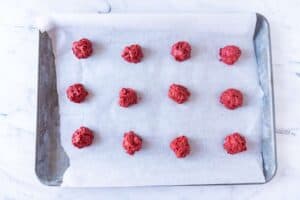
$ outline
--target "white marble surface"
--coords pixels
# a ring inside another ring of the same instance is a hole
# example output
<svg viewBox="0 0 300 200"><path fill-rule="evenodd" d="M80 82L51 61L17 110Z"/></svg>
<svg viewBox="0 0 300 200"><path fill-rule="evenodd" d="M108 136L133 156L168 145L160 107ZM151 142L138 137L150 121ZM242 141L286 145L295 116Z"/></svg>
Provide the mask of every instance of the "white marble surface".
<svg viewBox="0 0 300 200"><path fill-rule="evenodd" d="M242 0L224 1L210 0L192 0L181 2L177 0L154 0L150 1L134 0L92 0L88 2L83 0L66 1L62 4L59 0L48 1L30 0L24 1L12 0L8 1L0 0L0 55L1 59L0 72L0 89L1 93L0 106L0 200L25 199L31 200L70 199L97 199L102 198L107 200L114 199L209 199L230 199L234 200L245 199L284 199L295 200L300 199L300 158L298 154L300 150L300 50L300 32L299 19L300 2L296 0L254 0L249 3ZM37 54L37 41L35 30L29 28L32 21L32 16L44 13L57 12L96 12L108 9L107 3L111 4L113 12L140 12L145 9L155 12L167 11L171 12L188 11L255 11L264 14L270 21L272 34L276 111L278 159L279 167L276 177L269 183L264 185L232 186L182 187L104 189L94 188L87 188L83 189L46 187L40 184L34 175L35 121L36 102Z"/></svg>

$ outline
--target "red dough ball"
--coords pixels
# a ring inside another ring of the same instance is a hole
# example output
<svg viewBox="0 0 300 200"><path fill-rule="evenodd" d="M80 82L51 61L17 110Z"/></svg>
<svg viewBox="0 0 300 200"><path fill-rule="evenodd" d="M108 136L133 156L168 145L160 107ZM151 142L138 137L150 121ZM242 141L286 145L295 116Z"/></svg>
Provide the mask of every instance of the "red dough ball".
<svg viewBox="0 0 300 200"><path fill-rule="evenodd" d="M181 85L176 84L172 84L169 89L168 95L169 97L170 98L179 104L181 104L187 101L190 96L190 94L189 90L185 87Z"/></svg>
<svg viewBox="0 0 300 200"><path fill-rule="evenodd" d="M186 60L191 57L191 47L189 43L185 41L180 41L174 44L173 45L171 50L171 54L175 59L175 60L180 62Z"/></svg>
<svg viewBox="0 0 300 200"><path fill-rule="evenodd" d="M88 93L85 89L83 85L79 83L75 83L77 84L74 84L68 87L67 92L66 90L67 96L68 97L70 101L77 103L79 103L83 102L88 94Z"/></svg>
<svg viewBox="0 0 300 200"><path fill-rule="evenodd" d="M92 54L93 50L91 41L85 38L83 38L78 41L73 42L72 49L74 55L79 59L87 58Z"/></svg>
<svg viewBox="0 0 300 200"><path fill-rule="evenodd" d="M177 158L183 158L187 156L190 152L190 146L188 140L189 139L185 136L180 136L171 141L170 146L170 147L174 152Z"/></svg>
<svg viewBox="0 0 300 200"><path fill-rule="evenodd" d="M76 130L73 134L72 139L72 144L77 147L80 148L82 148L91 145L93 141L94 137L93 133L89 128L85 127L80 127L80 128Z"/></svg>
<svg viewBox="0 0 300 200"><path fill-rule="evenodd" d="M130 131L124 134L123 143L122 142L123 147L129 155L133 155L136 151L139 151L142 147L142 139L136 134L132 131Z"/></svg>
<svg viewBox="0 0 300 200"><path fill-rule="evenodd" d="M134 45L126 46L124 49L121 55L124 59L125 60L128 62L133 63L138 63L142 60L143 56L142 47L137 44L132 44Z"/></svg>
<svg viewBox="0 0 300 200"><path fill-rule="evenodd" d="M221 103L227 108L232 110L237 108L241 106L242 106L243 102L243 96L242 92L236 89L231 88L226 90L221 94L220 99L220 103Z"/></svg>
<svg viewBox="0 0 300 200"><path fill-rule="evenodd" d="M130 88L122 88L119 93L119 105L122 107L128 107L132 105L137 104L138 100L138 98L137 94L135 90Z"/></svg>
<svg viewBox="0 0 300 200"><path fill-rule="evenodd" d="M68 87L66 91L67 96L69 100L75 103L79 103L83 102L88 94L88 93L82 84L78 83L77 83L75 84L74 84Z"/></svg>
<svg viewBox="0 0 300 200"><path fill-rule="evenodd" d="M223 146L227 153L231 154L235 154L240 152L248 150L247 149L246 142L245 138L238 133L233 133L227 136L226 137Z"/></svg>
<svg viewBox="0 0 300 200"><path fill-rule="evenodd" d="M233 45L229 45L222 48L220 48L219 53L220 57L220 61L221 61L229 65L233 65L240 57L241 55L241 51L239 47Z"/></svg>

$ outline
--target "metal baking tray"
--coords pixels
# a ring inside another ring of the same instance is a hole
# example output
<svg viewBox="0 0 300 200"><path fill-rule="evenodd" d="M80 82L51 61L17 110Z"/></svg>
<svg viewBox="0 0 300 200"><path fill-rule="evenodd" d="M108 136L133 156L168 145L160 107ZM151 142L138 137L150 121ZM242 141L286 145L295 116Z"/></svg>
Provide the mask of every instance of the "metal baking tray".
<svg viewBox="0 0 300 200"><path fill-rule="evenodd" d="M63 181L63 177L64 173L70 164L68 156L65 152L61 145L59 128L60 124L56 78L55 58L53 53L51 40L46 32L39 32L39 51L38 74L37 115L36 138L36 148L35 171L38 178L43 184L51 186L60 186ZM262 144L263 171L265 178L265 184L273 178L276 173L277 166L275 132L274 100L273 89L271 53L270 28L267 20L262 14L256 14L257 20L253 41L257 60L258 72L260 75L260 84L264 94L263 101L264 105L262 136ZM260 184L258 183L233 183L236 184ZM211 185L229 185L226 183L222 184L209 184ZM209 185L207 184L200 184L203 185Z"/></svg>

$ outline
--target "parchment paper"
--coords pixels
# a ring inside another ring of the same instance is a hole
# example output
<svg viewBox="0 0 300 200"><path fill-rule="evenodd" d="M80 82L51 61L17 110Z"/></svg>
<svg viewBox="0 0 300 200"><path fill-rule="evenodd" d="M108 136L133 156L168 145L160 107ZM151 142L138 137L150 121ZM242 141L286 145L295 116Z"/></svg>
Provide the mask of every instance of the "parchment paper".
<svg viewBox="0 0 300 200"><path fill-rule="evenodd" d="M127 186L166 185L264 182L260 145L261 135L262 91L259 85L253 43L253 36L256 20L256 14L231 14L129 15L110 15L57 15L52 17L54 28L49 32L53 41L57 71L61 137L62 145L70 159L70 166L64 175L63 186ZM219 96L222 91L232 87L242 90L246 99L243 107L233 111L225 109L219 102ZM222 145L225 136L237 130L247 138L248 151L231 156L225 152ZM95 132L95 140L92 146L82 149L75 148L71 142L72 132L84 124ZM144 139L143 149L132 157L125 153L121 145L124 132L133 130ZM242 56L234 66L230 67L218 61L219 48L229 44L234 44L242 48ZM170 140L182 134L186 135L191 141L191 155L183 159L177 159L169 147ZM180 106L167 97L168 87L173 83L184 84L192 93L190 101ZM93 42L94 52L90 58L79 60L71 52L72 42L83 37L89 38ZM118 106L118 93L121 87L133 87L139 92L141 100L138 104L127 109ZM192 58L185 62L176 62L170 55L171 45L180 40L189 41L192 46ZM124 46L138 42L143 48L145 57L140 64L131 64L124 61L120 55ZM79 104L70 103L65 93L68 86L78 82L84 84L90 93L86 102Z"/></svg>

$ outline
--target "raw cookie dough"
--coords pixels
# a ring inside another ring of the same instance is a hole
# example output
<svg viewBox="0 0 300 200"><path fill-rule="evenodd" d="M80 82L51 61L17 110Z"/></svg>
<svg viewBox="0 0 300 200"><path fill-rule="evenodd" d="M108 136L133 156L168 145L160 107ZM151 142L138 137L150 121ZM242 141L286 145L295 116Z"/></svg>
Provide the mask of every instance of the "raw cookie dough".
<svg viewBox="0 0 300 200"><path fill-rule="evenodd" d="M75 147L80 148L82 148L91 145L93 141L94 137L93 133L89 128L85 127L82 126L73 133L72 138L72 143Z"/></svg>
<svg viewBox="0 0 300 200"><path fill-rule="evenodd" d="M173 45L171 49L171 54L175 59L175 60L180 62L189 59L191 56L191 47L189 43L185 41L180 41L174 44Z"/></svg>
<svg viewBox="0 0 300 200"><path fill-rule="evenodd" d="M128 107L130 106L138 103L138 98L137 94L135 90L130 88L122 88L119 93L119 105L122 107Z"/></svg>
<svg viewBox="0 0 300 200"><path fill-rule="evenodd" d="M172 84L169 89L168 94L169 98L170 98L179 104L181 104L187 101L190 96L190 94L189 90L185 87L181 85L177 84Z"/></svg>
<svg viewBox="0 0 300 200"><path fill-rule="evenodd" d="M171 141L170 146L170 147L174 152L177 158L183 158L187 156L190 152L190 146L188 140L189 139L185 136L180 136Z"/></svg>
<svg viewBox="0 0 300 200"><path fill-rule="evenodd" d="M232 45L228 45L220 49L219 51L220 61L221 61L229 65L233 65L240 57L241 55L241 51L239 47Z"/></svg>
<svg viewBox="0 0 300 200"><path fill-rule="evenodd" d="M78 41L74 41L72 47L73 54L79 59L82 59L87 58L92 55L93 50L91 41L85 38L83 38Z"/></svg>
<svg viewBox="0 0 300 200"><path fill-rule="evenodd" d="M74 84L68 87L67 91L66 91L68 99L73 102L78 103L79 103L83 102L88 94L88 93L85 89L83 85L79 83L75 83L77 84Z"/></svg>
<svg viewBox="0 0 300 200"><path fill-rule="evenodd" d="M132 131L130 131L124 134L123 143L122 142L123 147L129 155L133 155L136 151L139 151L142 147L142 139L136 134Z"/></svg>
<svg viewBox="0 0 300 200"><path fill-rule="evenodd" d="M243 96L242 92L236 89L231 88L226 90L221 94L219 102L220 101L221 105L222 104L227 108L231 110L235 109L241 106L242 106L243 102Z"/></svg>
<svg viewBox="0 0 300 200"><path fill-rule="evenodd" d="M248 150L247 149L246 142L245 138L241 135L238 133L236 132L231 134L227 136L226 137L223 146L226 151L230 154L234 154Z"/></svg>
<svg viewBox="0 0 300 200"><path fill-rule="evenodd" d="M125 61L126 60L128 62L133 63L137 63L141 62L142 58L143 58L143 54L141 46L137 44L132 44L134 45L126 46L124 49L121 55Z"/></svg>

